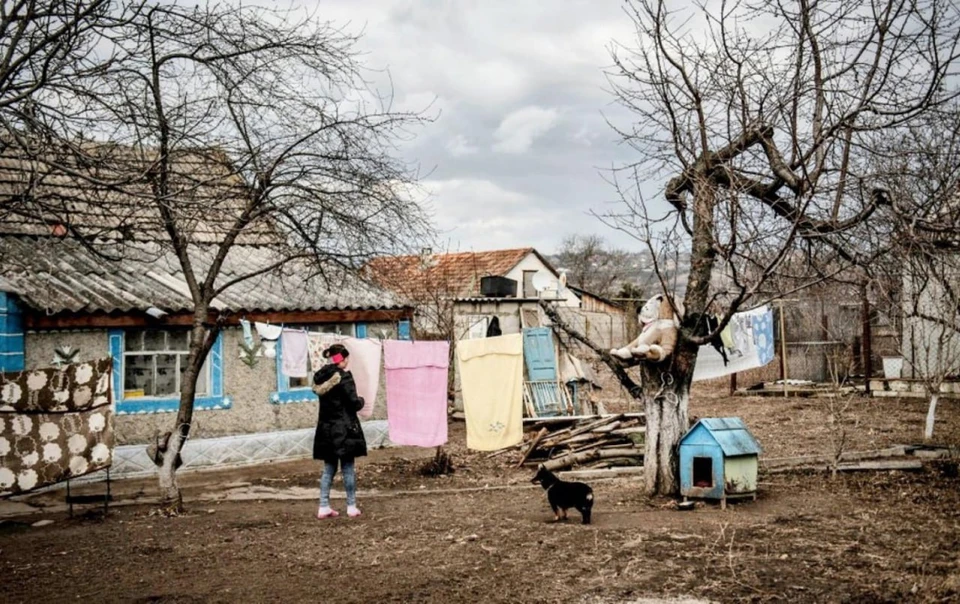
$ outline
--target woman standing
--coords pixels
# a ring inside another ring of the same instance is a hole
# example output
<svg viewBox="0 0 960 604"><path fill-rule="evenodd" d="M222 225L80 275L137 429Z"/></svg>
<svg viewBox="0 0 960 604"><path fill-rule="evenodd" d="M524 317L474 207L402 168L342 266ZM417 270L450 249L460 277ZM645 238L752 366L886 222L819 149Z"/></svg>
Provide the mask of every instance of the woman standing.
<svg viewBox="0 0 960 604"><path fill-rule="evenodd" d="M313 390L320 398L318 423L315 436L313 454L314 459L322 459L325 463L321 482L318 518L337 517L338 513L330 507L329 495L331 486L339 465L342 469L343 482L347 498L347 513L351 518L362 514L356 505L356 491L355 458L366 455L366 443L357 413L364 406L364 400L358 396L353 376L347 369L349 362L349 353L343 345L333 344L322 354L330 361L315 373Z"/></svg>

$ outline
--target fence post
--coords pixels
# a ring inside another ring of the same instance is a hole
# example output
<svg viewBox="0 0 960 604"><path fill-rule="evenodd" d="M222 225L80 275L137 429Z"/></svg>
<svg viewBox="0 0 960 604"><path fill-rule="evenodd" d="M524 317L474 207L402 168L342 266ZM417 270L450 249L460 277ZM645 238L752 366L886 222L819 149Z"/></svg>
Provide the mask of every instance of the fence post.
<svg viewBox="0 0 960 604"><path fill-rule="evenodd" d="M870 393L870 379L872 375L872 331L870 317L871 312L867 292L867 287L865 283L861 288L862 302L861 307L862 311L861 315L862 327L861 350L861 360L864 373L864 391L869 397Z"/></svg>
<svg viewBox="0 0 960 604"><path fill-rule="evenodd" d="M786 339L783 301L782 299L777 301L779 302L780 318L781 354L781 376L783 383L783 392L785 397L788 397L788 389L787 382L788 376Z"/></svg>

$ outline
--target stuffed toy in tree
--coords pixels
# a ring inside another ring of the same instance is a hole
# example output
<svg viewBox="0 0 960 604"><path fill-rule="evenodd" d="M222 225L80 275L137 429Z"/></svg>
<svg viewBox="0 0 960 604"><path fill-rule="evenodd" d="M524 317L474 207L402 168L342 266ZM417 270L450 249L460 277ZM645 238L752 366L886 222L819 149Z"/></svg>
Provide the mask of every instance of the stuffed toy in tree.
<svg viewBox="0 0 960 604"><path fill-rule="evenodd" d="M677 341L677 327L673 310L670 301L664 295L660 294L650 298L643 306L639 312L640 334L634 341L622 348L610 350L612 355L625 360L636 358L653 362L661 362L672 353Z"/></svg>

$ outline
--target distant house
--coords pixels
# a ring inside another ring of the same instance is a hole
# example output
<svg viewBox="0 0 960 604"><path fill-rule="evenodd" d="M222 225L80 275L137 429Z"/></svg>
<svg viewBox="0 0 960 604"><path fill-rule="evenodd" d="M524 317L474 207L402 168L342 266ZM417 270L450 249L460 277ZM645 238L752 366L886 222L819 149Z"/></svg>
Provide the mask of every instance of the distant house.
<svg viewBox="0 0 960 604"><path fill-rule="evenodd" d="M23 216L6 216L0 228L0 322L3 332L0 372L109 357L114 360L113 387L118 445L143 445L172 428L173 414L179 406L180 378L187 353L193 314L190 290L173 250L158 236L156 219L133 195L128 198L110 193L111 212L105 213L100 198L74 194L69 207L75 211L68 230L55 215L40 221ZM308 454L317 415L317 400L306 379L286 377L280 370L283 352L279 342L275 359L263 356L256 330L252 334L255 346L246 348L241 320L351 336L391 338L408 332L413 311L390 292L335 270L322 279L313 276L305 263L281 263L283 248L272 225L262 223L240 238L223 261L220 284L250 274L256 275L227 288L215 300L208 320L224 326L202 369L185 461L205 455L208 463L241 462L280 456ZM216 219L198 213L188 254L198 274L205 274L222 231ZM7 157L0 165L0 200L11 200L27 185L40 195L54 186L66 187L69 182L51 173L46 189L27 179ZM125 461L149 471L140 447ZM72 235L72 228L96 233L95 246ZM215 216L231 210L228 200L216 207ZM221 445L198 445L216 436ZM386 417L382 403L373 418ZM202 197L202 186L192 190Z"/></svg>
<svg viewBox="0 0 960 604"><path fill-rule="evenodd" d="M603 347L619 346L627 341L628 327L624 311L610 301L566 285L565 280L546 258L532 247L503 250L377 258L368 264L367 271L376 282L392 290L416 310L415 322L417 337L437 337L454 341L486 337L494 321L502 334L523 332L526 376L525 396L528 412L535 409L538 415L576 411L589 397L578 400L576 384L593 381L592 372L566 350L561 349L539 304L545 301L555 303L566 320ZM458 380L454 375L454 389L459 393ZM563 387L564 383L572 389L572 396ZM458 395L455 406L462 404Z"/></svg>
<svg viewBox="0 0 960 604"><path fill-rule="evenodd" d="M377 258L369 262L366 268L372 279L382 286L391 290L417 309L417 327L419 331L460 339L465 326L468 334L485 334L488 320L497 315L503 333L517 333L523 325L521 309L536 315L540 299L552 300L565 307L580 308L580 298L562 283L561 276L545 257L532 247L501 250L439 254L426 253L415 255ZM497 277L511 280L515 285L514 291L497 291L495 295L484 295L482 285L485 277Z"/></svg>

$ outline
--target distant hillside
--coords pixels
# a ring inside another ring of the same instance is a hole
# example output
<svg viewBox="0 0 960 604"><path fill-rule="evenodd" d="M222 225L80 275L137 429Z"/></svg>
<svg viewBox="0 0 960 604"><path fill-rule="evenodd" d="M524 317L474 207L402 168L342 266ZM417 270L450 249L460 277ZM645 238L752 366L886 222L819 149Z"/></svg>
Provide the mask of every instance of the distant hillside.
<svg viewBox="0 0 960 604"><path fill-rule="evenodd" d="M615 277L614 284L610 289L612 293L607 293L607 297L616 298L624 285L629 284L643 292L643 298L651 295L660 289L653 267L652 258L648 251L628 253L626 262L619 264ZM677 293L681 294L685 291L689 274L689 257L685 253L677 260L667 261L661 268L671 289L675 288ZM551 263L559 270L566 268L562 264L557 254L545 255ZM571 285L580 285L571 281Z"/></svg>

